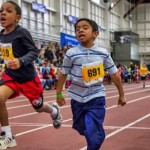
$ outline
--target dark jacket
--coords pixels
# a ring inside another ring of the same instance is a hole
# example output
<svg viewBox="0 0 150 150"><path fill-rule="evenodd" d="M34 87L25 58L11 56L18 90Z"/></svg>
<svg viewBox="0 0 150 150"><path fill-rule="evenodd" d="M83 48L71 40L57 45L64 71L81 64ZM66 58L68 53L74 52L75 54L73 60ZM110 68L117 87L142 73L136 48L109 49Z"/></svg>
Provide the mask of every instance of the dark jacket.
<svg viewBox="0 0 150 150"><path fill-rule="evenodd" d="M34 44L33 40L31 36L31 35L27 29L23 28L19 25L17 25L15 29L11 33L5 34L3 34L3 30L1 31L0 36L0 42L3 43L12 43L13 54L15 58L19 58L20 64L21 62L21 66L19 69L13 70L6 67L5 69L5 73L11 77L16 81L20 83L26 82L32 80L36 77L36 72L35 70L33 61L37 59L39 51L38 50Z"/></svg>

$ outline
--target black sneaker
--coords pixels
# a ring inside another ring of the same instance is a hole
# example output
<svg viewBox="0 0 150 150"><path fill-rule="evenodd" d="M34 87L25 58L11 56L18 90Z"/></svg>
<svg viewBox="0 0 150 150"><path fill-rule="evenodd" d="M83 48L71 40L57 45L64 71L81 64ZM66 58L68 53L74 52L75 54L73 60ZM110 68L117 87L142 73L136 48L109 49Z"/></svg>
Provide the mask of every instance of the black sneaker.
<svg viewBox="0 0 150 150"><path fill-rule="evenodd" d="M52 105L52 107L56 108L57 110L57 115L54 119L54 117L52 117L53 123L54 128L60 128L62 123L62 116L60 112L60 109L57 103L55 101Z"/></svg>
<svg viewBox="0 0 150 150"><path fill-rule="evenodd" d="M0 139L0 150L3 150L11 147L15 147L17 145L15 139L15 138L13 135L12 138L7 137L5 136L5 132L1 132Z"/></svg>

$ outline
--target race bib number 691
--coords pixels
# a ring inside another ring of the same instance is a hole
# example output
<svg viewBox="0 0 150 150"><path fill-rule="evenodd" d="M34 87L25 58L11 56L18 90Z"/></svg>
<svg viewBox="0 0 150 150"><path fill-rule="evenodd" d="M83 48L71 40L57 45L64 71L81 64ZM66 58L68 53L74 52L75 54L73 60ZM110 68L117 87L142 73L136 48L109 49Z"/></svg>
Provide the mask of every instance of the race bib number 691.
<svg viewBox="0 0 150 150"><path fill-rule="evenodd" d="M84 82L86 85L91 85L98 82L102 82L104 75L104 67L102 63L98 62L93 62L95 63L83 64L82 67L82 74Z"/></svg>

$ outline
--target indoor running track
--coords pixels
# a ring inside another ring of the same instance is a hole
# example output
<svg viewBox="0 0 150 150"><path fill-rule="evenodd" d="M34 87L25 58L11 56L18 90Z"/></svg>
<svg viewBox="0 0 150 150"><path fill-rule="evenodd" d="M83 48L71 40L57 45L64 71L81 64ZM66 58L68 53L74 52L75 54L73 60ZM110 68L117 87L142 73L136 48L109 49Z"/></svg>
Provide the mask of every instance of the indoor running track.
<svg viewBox="0 0 150 150"><path fill-rule="evenodd" d="M106 106L107 110L104 125L105 130L107 135L105 141L102 145L101 150L150 150L150 84L148 81L146 88L142 88L142 84L135 83L131 84L123 84L127 101L127 105L123 107L118 107L117 104L118 93L114 85L105 85L107 93L106 100ZM63 116L63 126L59 129L54 129L52 125L52 121L49 114L43 113L39 114L34 111L27 99L23 96L8 101L7 106L9 113L9 120L12 127L13 132L16 137L17 145L15 148L11 148L8 150L86 150L86 142L84 137L80 136L76 131L72 129L72 116L71 112L69 99L67 96L67 91L63 91L64 95L66 99L67 103L66 105L61 107L61 111ZM50 103L56 101L55 90L48 91L44 91L45 101Z"/></svg>

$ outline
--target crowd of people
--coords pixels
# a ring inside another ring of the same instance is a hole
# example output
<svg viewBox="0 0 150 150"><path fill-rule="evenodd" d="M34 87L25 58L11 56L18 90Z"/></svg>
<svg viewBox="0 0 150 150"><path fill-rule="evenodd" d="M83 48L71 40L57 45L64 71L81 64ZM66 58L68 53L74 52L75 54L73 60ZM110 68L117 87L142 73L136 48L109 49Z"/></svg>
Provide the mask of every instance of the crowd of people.
<svg viewBox="0 0 150 150"><path fill-rule="evenodd" d="M73 46L69 46L65 45L61 47L58 43L55 43L49 42L47 46L44 42L42 45L40 49L39 50L39 54L37 60L36 59L35 64L36 70L40 78L42 83L43 89L49 90L52 89L56 89L56 85L59 78L59 77L61 70L63 60L64 56L68 49L72 47ZM70 79L69 74L66 81L66 82L64 86L64 89L69 87L70 83Z"/></svg>
<svg viewBox="0 0 150 150"><path fill-rule="evenodd" d="M63 59L68 49L72 48L74 46L68 46L64 44L63 46L60 46L59 43L55 42L49 42L47 45L44 41L40 47L39 49L38 46L38 42L36 39L34 42L39 51L39 54L37 58L34 62L35 67L38 74L42 83L42 86L44 90L47 90L56 89L56 85L59 78L59 76L61 72L62 65ZM70 76L68 75L65 83L63 89L68 88L70 85Z"/></svg>
<svg viewBox="0 0 150 150"><path fill-rule="evenodd" d="M145 87L145 82L146 80L150 80L150 73L148 68L146 64L147 63L143 63L139 65L135 64L132 64L128 66L119 64L118 66L117 64L118 71L118 75L120 76L122 83L130 83L128 84L134 83L138 83L142 82L143 83L143 87ZM105 83L111 83L111 79L108 73L106 71L105 73L105 78L104 78Z"/></svg>
<svg viewBox="0 0 150 150"><path fill-rule="evenodd" d="M60 43L49 42L48 44L45 44L45 42L43 42L39 49L39 53L38 58L34 62L36 70L40 78L44 90L56 89L56 84L59 78L59 75L61 70L63 59L68 49L72 48L74 46L68 46L64 44L62 47L58 44ZM150 80L149 70L148 69L145 63L141 64L143 65L132 64L128 66L121 64L117 65L118 71L118 73L122 81L122 83L140 83L140 81ZM112 84L110 76L107 71L105 71L104 82L104 84ZM0 51L0 78L1 76L1 72L5 65L5 64ZM64 89L69 87L70 85L70 76L68 75L66 82L64 86ZM35 46L39 47L38 46L38 41L35 40L34 42ZM145 72L143 72L143 68L147 68L146 69ZM144 81L143 87L145 87L145 83ZM144 78L142 77L145 76Z"/></svg>

